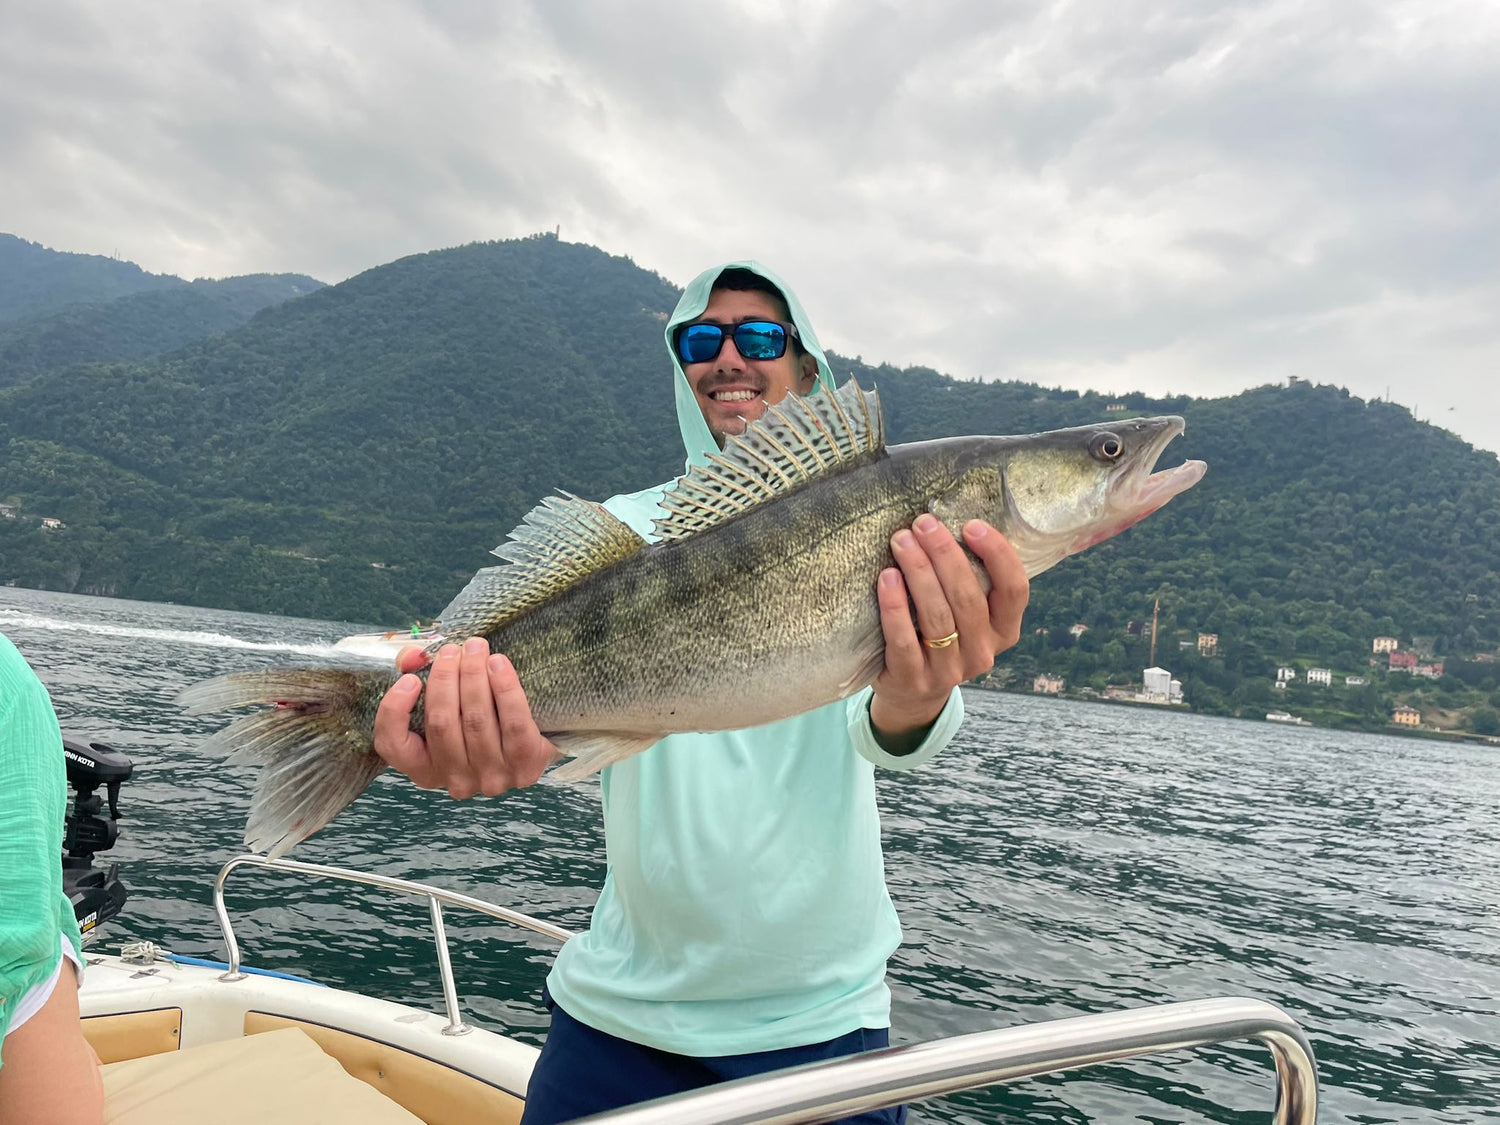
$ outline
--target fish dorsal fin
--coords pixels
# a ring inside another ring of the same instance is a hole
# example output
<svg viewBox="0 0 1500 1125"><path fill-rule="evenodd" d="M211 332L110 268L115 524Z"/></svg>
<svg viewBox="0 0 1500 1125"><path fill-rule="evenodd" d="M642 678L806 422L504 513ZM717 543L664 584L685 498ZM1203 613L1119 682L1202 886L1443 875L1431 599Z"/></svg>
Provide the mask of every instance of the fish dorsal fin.
<svg viewBox="0 0 1500 1125"><path fill-rule="evenodd" d="M863 391L852 378L831 394L804 396L791 394L747 427L745 434L729 436L722 452L711 453L707 464L694 465L663 498L660 505L670 514L655 521L655 532L662 542L682 540L794 490L819 477L871 459L884 450L884 424L876 390Z"/></svg>
<svg viewBox="0 0 1500 1125"><path fill-rule="evenodd" d="M600 505L565 492L543 499L493 552L510 565L482 568L440 615L442 636L434 640L435 645L487 632L596 572L634 555L645 546L645 539Z"/></svg>

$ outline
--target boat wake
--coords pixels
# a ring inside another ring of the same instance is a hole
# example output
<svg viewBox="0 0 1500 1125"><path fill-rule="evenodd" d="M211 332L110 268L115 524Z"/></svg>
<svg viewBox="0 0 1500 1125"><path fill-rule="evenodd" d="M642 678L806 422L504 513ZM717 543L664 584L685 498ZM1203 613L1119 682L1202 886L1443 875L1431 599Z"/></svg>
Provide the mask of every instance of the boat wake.
<svg viewBox="0 0 1500 1125"><path fill-rule="evenodd" d="M0 632L10 632L30 629L157 641L220 648L272 652L286 652L319 657L339 655L332 642L321 644L251 640L213 631L160 629L147 626L117 625L46 616L17 610L0 608Z"/></svg>

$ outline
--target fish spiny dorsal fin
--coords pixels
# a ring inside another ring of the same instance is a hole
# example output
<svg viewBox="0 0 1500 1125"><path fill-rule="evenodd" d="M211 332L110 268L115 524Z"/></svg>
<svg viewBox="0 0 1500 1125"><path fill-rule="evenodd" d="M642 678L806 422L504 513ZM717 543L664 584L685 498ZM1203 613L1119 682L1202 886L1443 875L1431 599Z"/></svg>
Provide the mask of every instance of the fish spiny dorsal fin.
<svg viewBox="0 0 1500 1125"><path fill-rule="evenodd" d="M656 520L655 532L662 542L682 540L805 485L815 479L876 457L884 450L884 425L877 392L862 390L852 378L832 394L790 395L748 426L744 435L729 436L723 451L711 454L707 464L693 466L660 502L670 515Z"/></svg>
<svg viewBox="0 0 1500 1125"><path fill-rule="evenodd" d="M643 538L600 505L566 493L543 499L493 552L510 564L480 569L440 616L442 634L432 646L487 632L594 573L634 555L646 545Z"/></svg>

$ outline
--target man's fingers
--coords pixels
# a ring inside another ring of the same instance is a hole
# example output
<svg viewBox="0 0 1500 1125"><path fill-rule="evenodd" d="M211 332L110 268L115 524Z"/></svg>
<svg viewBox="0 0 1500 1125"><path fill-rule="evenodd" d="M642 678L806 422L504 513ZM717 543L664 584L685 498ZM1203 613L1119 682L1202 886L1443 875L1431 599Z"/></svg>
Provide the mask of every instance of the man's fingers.
<svg viewBox="0 0 1500 1125"><path fill-rule="evenodd" d="M489 685L499 714L500 737L504 747L505 777L501 786L494 792L503 792L505 787L533 785L558 755L555 747L543 737L531 714L528 701L513 666L505 656L496 653L488 658Z"/></svg>
<svg viewBox="0 0 1500 1125"><path fill-rule="evenodd" d="M1018 643L1024 612L1029 600L1029 581L1022 561L1012 544L989 524L975 520L968 523L964 529L965 540L970 549L984 564L992 585L987 599L990 622L1001 652Z"/></svg>
<svg viewBox="0 0 1500 1125"><path fill-rule="evenodd" d="M491 690L487 662L490 653L488 644L483 638L473 637L464 643L460 664L460 684L461 730L465 751L463 771L450 779L450 793L460 799L481 791L491 796L504 791L504 784L495 789L495 781L503 776L505 761L500 722L496 713L496 701Z"/></svg>
<svg viewBox="0 0 1500 1125"><path fill-rule="evenodd" d="M946 606L957 633L957 646L951 653L961 656L962 678L967 679L986 671L993 665L995 643L991 630L989 606L969 554L943 525L931 515L923 515L915 521L914 528L939 580Z"/></svg>
<svg viewBox="0 0 1500 1125"><path fill-rule="evenodd" d="M957 626L942 585L926 550L912 531L904 529L892 536L892 551L916 611L918 627L923 638L936 639L947 637L957 631ZM945 653L946 649L931 649L935 656Z"/></svg>
<svg viewBox="0 0 1500 1125"><path fill-rule="evenodd" d="M402 673L415 672L426 666L430 661L423 646L411 644L402 647L396 656L396 667Z"/></svg>
<svg viewBox="0 0 1500 1125"><path fill-rule="evenodd" d="M877 595L885 644L885 665L887 673L905 679L919 673L924 665L923 649L911 614L907 587L901 571L893 567L882 571L877 582Z"/></svg>
<svg viewBox="0 0 1500 1125"><path fill-rule="evenodd" d="M463 799L473 795L474 790L464 739L460 693L460 682L462 651L457 644L448 644L438 651L427 680L424 724L427 748L431 758L434 772L455 799Z"/></svg>
<svg viewBox="0 0 1500 1125"><path fill-rule="evenodd" d="M491 656L483 638L471 638L463 646L445 645L437 652L427 679L425 703L425 740L409 731L410 715L422 688L418 676L404 675L382 701L376 717L377 749L384 759L425 788L446 788L452 797L462 800L481 792L493 796L518 786L533 784L560 754L538 730L514 669L503 656ZM427 660L419 646L408 646L398 657L398 665L415 658L418 668Z"/></svg>
<svg viewBox="0 0 1500 1125"><path fill-rule="evenodd" d="M421 787L433 787L430 771L431 764L423 739L410 730L411 713L421 695L422 683L418 676L408 674L402 676L386 693L377 710L374 728L375 751L393 768L405 774Z"/></svg>

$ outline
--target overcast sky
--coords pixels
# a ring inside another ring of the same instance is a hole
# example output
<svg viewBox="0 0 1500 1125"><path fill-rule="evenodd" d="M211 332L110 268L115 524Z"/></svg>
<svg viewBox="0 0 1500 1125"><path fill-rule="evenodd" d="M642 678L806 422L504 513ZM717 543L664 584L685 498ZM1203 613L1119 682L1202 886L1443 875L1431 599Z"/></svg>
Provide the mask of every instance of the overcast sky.
<svg viewBox="0 0 1500 1125"><path fill-rule="evenodd" d="M632 259L680 284L722 258L756 256L796 286L828 346L871 362L922 363L959 377L1018 378L1053 386L1218 395L1295 375L1393 401L1489 450L1500 450L1500 5L1490 0L1175 0L960 0L882 4L865 0L402 3L377 0L218 4L0 0L0 229L60 250L111 254L185 277L300 271L332 283L409 253L550 229Z"/></svg>

